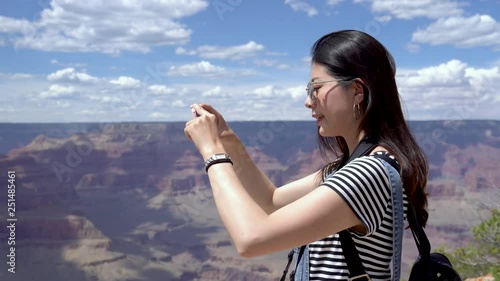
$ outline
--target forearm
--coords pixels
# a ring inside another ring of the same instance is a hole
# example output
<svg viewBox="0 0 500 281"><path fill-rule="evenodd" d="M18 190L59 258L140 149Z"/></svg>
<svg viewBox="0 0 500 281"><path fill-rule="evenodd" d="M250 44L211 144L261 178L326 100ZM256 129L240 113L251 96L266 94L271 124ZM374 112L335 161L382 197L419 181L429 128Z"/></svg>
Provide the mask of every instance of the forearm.
<svg viewBox="0 0 500 281"><path fill-rule="evenodd" d="M268 216L265 212L249 194L242 185L231 164L227 163L220 163L210 167L208 173L213 193L215 203L219 214L235 245L240 255L244 255L250 248L254 239L255 231L256 227Z"/></svg>
<svg viewBox="0 0 500 281"><path fill-rule="evenodd" d="M273 194L276 189L276 187L271 181L256 165L248 153L243 144L235 133L231 133L222 137L222 141L224 148L233 160L234 164L234 172L242 186L254 201L268 214L274 211L275 209L273 202Z"/></svg>

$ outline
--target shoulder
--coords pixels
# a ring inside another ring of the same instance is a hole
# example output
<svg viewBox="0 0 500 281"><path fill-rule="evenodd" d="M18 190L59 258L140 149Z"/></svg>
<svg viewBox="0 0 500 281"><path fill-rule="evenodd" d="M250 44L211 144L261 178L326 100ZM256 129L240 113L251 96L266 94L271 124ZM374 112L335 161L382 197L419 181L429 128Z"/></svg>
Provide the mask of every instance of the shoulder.
<svg viewBox="0 0 500 281"><path fill-rule="evenodd" d="M400 174L401 167L399 162L395 156L390 153L386 151L374 151L370 156L377 159L383 163L387 170L395 170L396 174ZM391 167L395 169L393 169L389 168Z"/></svg>
<svg viewBox="0 0 500 281"><path fill-rule="evenodd" d="M389 166L393 166L399 172L399 164L394 156L384 151L380 151L373 154L356 158L334 173L330 175L325 179L324 184L331 186L334 185L350 186L354 188L358 188L362 186L367 186L374 187L379 186L389 187Z"/></svg>
<svg viewBox="0 0 500 281"><path fill-rule="evenodd" d="M391 191L390 193L391 186L388 168L383 162L374 155L369 155L356 158L326 179L323 184L336 192L347 204L367 229L366 234L370 234L379 228L383 220L390 201Z"/></svg>
<svg viewBox="0 0 500 281"><path fill-rule="evenodd" d="M353 160L337 171L340 172L345 172L362 171L366 170L371 171L380 171L382 172L387 170L386 165L380 160L386 160L390 159L396 161L392 155L387 152L383 151L379 151L369 155L359 157Z"/></svg>
<svg viewBox="0 0 500 281"><path fill-rule="evenodd" d="M379 186L388 186L388 173L387 166L383 164L383 162L374 155L369 155L356 158L334 173L330 175L325 179L324 184L332 186L342 186L357 189L363 186L368 186L372 187Z"/></svg>

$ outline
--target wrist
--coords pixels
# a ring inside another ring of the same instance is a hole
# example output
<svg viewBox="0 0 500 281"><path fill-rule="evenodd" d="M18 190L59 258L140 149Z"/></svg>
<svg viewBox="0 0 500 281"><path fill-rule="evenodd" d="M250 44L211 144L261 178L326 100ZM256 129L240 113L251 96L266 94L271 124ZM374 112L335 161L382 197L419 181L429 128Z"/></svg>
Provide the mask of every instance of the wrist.
<svg viewBox="0 0 500 281"><path fill-rule="evenodd" d="M242 145L242 143L238 136L232 131L230 133L224 134L221 138L221 142L228 153L234 154L234 152L239 150Z"/></svg>
<svg viewBox="0 0 500 281"><path fill-rule="evenodd" d="M235 134L233 130L229 129L230 130L226 130L220 135L220 139L224 146L229 145L230 145L233 143L238 141L239 139L237 135Z"/></svg>
<svg viewBox="0 0 500 281"><path fill-rule="evenodd" d="M208 159L210 157L215 154L222 153L226 153L226 150L225 150L223 145L221 144L217 144L204 148L201 152L200 150L203 159L204 161Z"/></svg>

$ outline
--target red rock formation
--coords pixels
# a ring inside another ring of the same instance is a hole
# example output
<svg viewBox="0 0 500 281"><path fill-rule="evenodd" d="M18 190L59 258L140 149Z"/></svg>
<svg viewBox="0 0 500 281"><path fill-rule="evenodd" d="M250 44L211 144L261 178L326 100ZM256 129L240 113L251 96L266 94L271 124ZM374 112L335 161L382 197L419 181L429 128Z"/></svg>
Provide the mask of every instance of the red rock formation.
<svg viewBox="0 0 500 281"><path fill-rule="evenodd" d="M18 235L16 238L20 239L39 240L51 240L56 241L61 240L84 239L108 239L105 235L95 227L93 223L86 218L81 216L69 215L68 216L58 217L49 216L39 217L27 217L23 218L22 223L17 224Z"/></svg>

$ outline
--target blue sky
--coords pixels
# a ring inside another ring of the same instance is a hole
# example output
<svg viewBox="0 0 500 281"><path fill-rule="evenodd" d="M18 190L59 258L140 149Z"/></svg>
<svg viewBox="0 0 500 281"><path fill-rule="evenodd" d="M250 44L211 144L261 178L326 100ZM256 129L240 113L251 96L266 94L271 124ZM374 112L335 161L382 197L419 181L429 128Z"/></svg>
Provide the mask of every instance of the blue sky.
<svg viewBox="0 0 500 281"><path fill-rule="evenodd" d="M358 29L371 34L383 43L394 56L398 67L397 79L407 118L411 120L460 119L500 119L500 35L500 0L465 1L443 0L333 0L300 1L296 0L189 0L179 1L157 0L142 1L136 0L3 0L0 4L0 122L103 122L126 121L184 121L190 118L189 104L204 102L213 104L229 121L244 120L312 120L310 112L303 105L310 68L309 51L315 40L327 33L342 29Z"/></svg>

